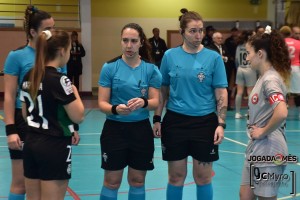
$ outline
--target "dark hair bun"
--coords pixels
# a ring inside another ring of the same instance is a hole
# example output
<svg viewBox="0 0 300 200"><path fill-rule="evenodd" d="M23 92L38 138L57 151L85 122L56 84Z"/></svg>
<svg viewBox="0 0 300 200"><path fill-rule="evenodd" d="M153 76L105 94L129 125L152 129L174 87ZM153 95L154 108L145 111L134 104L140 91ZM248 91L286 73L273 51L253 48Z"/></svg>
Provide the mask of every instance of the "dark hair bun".
<svg viewBox="0 0 300 200"><path fill-rule="evenodd" d="M183 8L179 11L183 14L184 14L188 12L189 11L185 8Z"/></svg>

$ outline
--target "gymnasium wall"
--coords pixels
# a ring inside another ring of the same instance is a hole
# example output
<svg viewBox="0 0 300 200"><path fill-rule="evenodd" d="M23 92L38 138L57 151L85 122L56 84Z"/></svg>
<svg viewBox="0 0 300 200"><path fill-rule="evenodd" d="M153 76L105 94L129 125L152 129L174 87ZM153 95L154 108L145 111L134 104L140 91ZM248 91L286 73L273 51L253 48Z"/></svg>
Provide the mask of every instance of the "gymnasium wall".
<svg viewBox="0 0 300 200"><path fill-rule="evenodd" d="M229 0L231 1L218 0L154 0L91 0L91 24L92 28L91 39L91 63L92 73L91 77L92 87L97 87L100 70L105 62L121 54L120 41L120 32L123 26L128 23L133 22L140 24L143 28L148 38L152 36L152 29L157 26L161 31L161 37L167 41L167 30L178 30L179 25L178 18L180 14L179 9L185 8L199 12L207 23L210 21L226 21L232 22L232 26L228 27L229 29L234 25L234 21L239 20L240 22L245 21L254 21L258 20L262 21L270 19L270 4L271 0L261 0L261 4L257 5L251 5L249 0ZM22 31L5 32L0 30L0 40L2 48L0 55L0 70L2 69L3 63L8 51L17 47L24 43L25 39ZM62 10L67 12L72 11L67 7L60 6L61 3L65 3L74 4L78 0L52 0L58 5L51 9ZM46 3L49 1L43 0L32 0L33 4ZM0 78L0 92L3 92L2 82L2 78ZM23 3L29 1L23 0L15 0L16 3ZM8 38L13 42L9 43ZM3 45L6 41L9 44ZM4 9L1 4L0 9Z"/></svg>
<svg viewBox="0 0 300 200"><path fill-rule="evenodd" d="M167 30L178 30L179 26L178 18L181 8L186 8L200 13L205 21L231 21L233 22L229 29L234 25L234 21L238 20L241 21L259 20L263 21L268 19L268 0L261 0L261 5L251 5L248 0L232 0L228 1L220 0L162 0L129 0L125 1L119 0L91 0L92 14L92 85L93 87L97 87L99 73L103 64L107 61L121 54L120 39L120 32L123 26L128 23L133 22L140 24L143 28L148 38L152 36L152 30L154 27L158 27L161 33L161 37L166 40Z"/></svg>

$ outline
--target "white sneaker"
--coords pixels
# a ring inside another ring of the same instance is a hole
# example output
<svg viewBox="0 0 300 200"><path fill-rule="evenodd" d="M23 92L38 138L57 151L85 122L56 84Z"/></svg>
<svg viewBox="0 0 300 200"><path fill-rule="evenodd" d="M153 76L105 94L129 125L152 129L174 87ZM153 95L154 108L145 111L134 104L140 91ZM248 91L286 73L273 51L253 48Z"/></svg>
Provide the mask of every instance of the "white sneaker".
<svg viewBox="0 0 300 200"><path fill-rule="evenodd" d="M239 113L235 113L235 119L239 119L244 118L242 117L244 116Z"/></svg>

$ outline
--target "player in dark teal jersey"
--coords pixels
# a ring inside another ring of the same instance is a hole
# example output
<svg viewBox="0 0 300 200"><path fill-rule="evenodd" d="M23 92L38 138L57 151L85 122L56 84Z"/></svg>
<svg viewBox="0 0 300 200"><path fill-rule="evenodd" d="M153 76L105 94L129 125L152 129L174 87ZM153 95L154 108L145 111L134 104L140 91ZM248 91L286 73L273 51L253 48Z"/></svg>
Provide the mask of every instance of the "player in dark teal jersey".
<svg viewBox="0 0 300 200"><path fill-rule="evenodd" d="M145 200L145 178L147 171L154 168L153 162L154 142L151 125L149 121L149 110L153 110L159 105L159 91L161 84L161 75L157 66L151 63L151 54L150 45L141 27L137 24L132 23L127 25L122 29L121 36L121 43L123 55L109 62L104 64L100 76L98 102L101 111L107 115L101 136L102 168L105 170L104 181L100 197L101 200L117 200L117 192L121 184L124 167L128 166L128 182L130 186L128 200Z"/></svg>
<svg viewBox="0 0 300 200"><path fill-rule="evenodd" d="M182 9L182 15L180 18L180 30L183 40L183 45L169 50L165 53L162 61L160 70L162 74L162 88L161 88L163 100L157 110L155 111L153 132L162 138L162 149L163 159L168 161L169 176L169 180L167 188L167 200L181 200L184 182L187 174L187 156L193 156L193 174L195 182L197 185L197 199L202 199L209 200L213 199L213 191L211 182L212 176L212 162L219 159L218 150L218 146L224 138L225 120L227 108L227 81L224 63L220 55L214 51L205 48L201 43L203 36L203 21L201 16L195 12ZM168 101L166 107L168 109L160 126L160 120L163 108L166 101Z"/></svg>
<svg viewBox="0 0 300 200"><path fill-rule="evenodd" d="M79 123L83 120L84 114L84 108L76 87L70 81L66 75L58 72L57 68L66 64L70 56L71 40L67 32L63 31L52 31L47 30L42 32L38 38L36 44L36 57L34 67L25 76L22 83L20 98L23 103L22 110L23 116L29 126L23 151L25 184L28 199L52 199L63 200L65 195L69 180L71 177L71 150L72 138L74 131L73 123ZM76 138L76 144L80 141Z"/></svg>

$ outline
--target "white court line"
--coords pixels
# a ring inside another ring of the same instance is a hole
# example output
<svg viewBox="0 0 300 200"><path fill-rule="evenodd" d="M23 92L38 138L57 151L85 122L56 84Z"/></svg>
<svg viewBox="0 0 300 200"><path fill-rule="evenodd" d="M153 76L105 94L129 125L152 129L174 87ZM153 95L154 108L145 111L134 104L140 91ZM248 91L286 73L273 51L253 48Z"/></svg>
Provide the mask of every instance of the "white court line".
<svg viewBox="0 0 300 200"><path fill-rule="evenodd" d="M247 146L247 144L240 142L236 140L231 139L226 137L223 138L234 143L239 144L243 146ZM299 161L298 163L295 163L295 164L300 166L300 165Z"/></svg>
<svg viewBox="0 0 300 200"><path fill-rule="evenodd" d="M239 154L244 155L245 153L238 152L228 151L222 150L218 150L221 152L230 153L235 154Z"/></svg>
<svg viewBox="0 0 300 200"><path fill-rule="evenodd" d="M279 200L292 199L296 197L300 196L300 193L299 193L294 196L288 196L276 199Z"/></svg>
<svg viewBox="0 0 300 200"><path fill-rule="evenodd" d="M223 138L234 143L239 144L243 146L247 146L247 144L234 140L227 137L225 137Z"/></svg>
<svg viewBox="0 0 300 200"><path fill-rule="evenodd" d="M100 135L100 133L83 133L85 134L80 133L80 132L79 130L79 135L82 136L96 135ZM5 138L8 136L0 136L0 138Z"/></svg>

